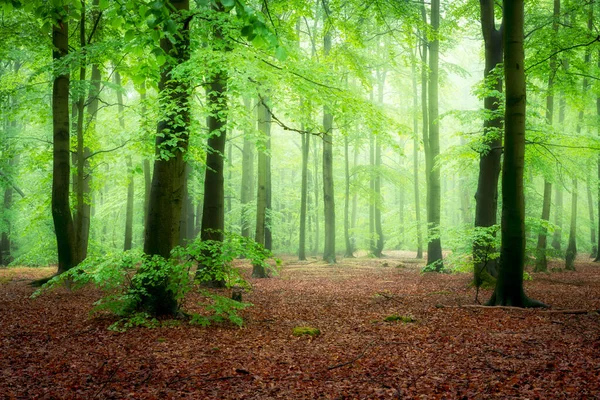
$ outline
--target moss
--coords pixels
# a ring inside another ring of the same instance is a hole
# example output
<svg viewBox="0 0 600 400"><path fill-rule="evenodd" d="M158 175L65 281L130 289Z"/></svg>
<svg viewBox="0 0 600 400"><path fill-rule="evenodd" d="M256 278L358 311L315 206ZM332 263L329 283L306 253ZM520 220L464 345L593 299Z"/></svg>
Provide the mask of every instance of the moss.
<svg viewBox="0 0 600 400"><path fill-rule="evenodd" d="M411 316L401 316L396 314L392 314L384 318L385 323L386 322L394 322L399 321L403 323L410 323L417 322L415 318Z"/></svg>
<svg viewBox="0 0 600 400"><path fill-rule="evenodd" d="M315 328L303 326L304 327L295 327L293 330L293 335L296 336L302 336L307 335L313 337L320 335L321 331L317 328Z"/></svg>

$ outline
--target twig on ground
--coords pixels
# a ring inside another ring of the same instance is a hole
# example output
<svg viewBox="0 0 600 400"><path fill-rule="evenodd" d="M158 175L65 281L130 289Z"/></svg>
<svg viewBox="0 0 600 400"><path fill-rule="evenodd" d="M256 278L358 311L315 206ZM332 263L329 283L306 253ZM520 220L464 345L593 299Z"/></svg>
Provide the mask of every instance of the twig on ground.
<svg viewBox="0 0 600 400"><path fill-rule="evenodd" d="M358 356L346 362L341 363L331 366L327 367L328 372L329 371L334 369L343 367L351 364L357 361L365 356L369 348L373 345L374 341L371 341Z"/></svg>

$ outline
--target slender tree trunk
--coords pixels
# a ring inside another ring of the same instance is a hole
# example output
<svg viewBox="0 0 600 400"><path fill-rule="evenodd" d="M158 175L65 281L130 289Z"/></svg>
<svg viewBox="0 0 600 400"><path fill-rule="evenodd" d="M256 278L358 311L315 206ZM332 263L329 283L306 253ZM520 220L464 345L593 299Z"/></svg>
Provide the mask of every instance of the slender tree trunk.
<svg viewBox="0 0 600 400"><path fill-rule="evenodd" d="M439 122L438 118L439 114L438 106L439 66L439 38L438 34L440 22L440 0L431 0L431 28L435 35L433 40L429 45L429 73L428 96L429 107L428 108L429 131L428 136L429 141L426 165L427 173L429 177L428 182L427 200L428 218L428 242L427 265L434 265L437 272L443 269L443 261L440 233L440 219L441 203L440 180L440 170L434 166L435 160L440 151L439 146Z"/></svg>
<svg viewBox="0 0 600 400"><path fill-rule="evenodd" d="M320 202L319 197L319 188L320 186L318 170L318 152L319 154L318 142L317 140L313 141L314 161L315 159L314 168L314 177L313 181L314 195L314 208L315 232L313 248L313 255L317 256L318 252L319 252L320 234L319 206Z"/></svg>
<svg viewBox="0 0 600 400"><path fill-rule="evenodd" d="M553 124L554 104L553 88L554 84L554 78L556 71L556 56L550 57L550 69L547 88L548 92L546 99L546 120L551 129ZM547 259L546 255L547 241L547 228L542 225L538 238L535 271L540 272L547 271ZM544 182L544 193L541 219L544 221L549 221L550 214L552 185L545 177ZM554 0L553 23L553 29L555 36L558 31L558 24L560 16L560 0Z"/></svg>
<svg viewBox="0 0 600 400"><path fill-rule="evenodd" d="M265 234L264 245L265 249L272 250L272 202L272 184L271 161L270 152L271 154L271 138L270 133L271 115L268 111L266 115L267 120L266 121L269 127L267 133L268 133L266 147L267 152L266 156L266 197L265 204L266 208L265 223Z"/></svg>
<svg viewBox="0 0 600 400"><path fill-rule="evenodd" d="M333 116L326 104L323 108L323 127L324 131L323 140L323 190L324 220L325 226L323 259L330 264L336 262L335 243L336 236L335 223L335 211L334 192L333 169ZM331 33L328 29L324 35L323 41L324 45L324 57L328 58L331 47ZM323 0L324 13L329 14L327 0Z"/></svg>
<svg viewBox="0 0 600 400"><path fill-rule="evenodd" d="M554 223L556 226L554 233L552 242L552 246L555 250L560 251L561 249L561 241L563 220L562 216L563 210L563 194L562 189L560 185L555 185L555 210Z"/></svg>
<svg viewBox="0 0 600 400"><path fill-rule="evenodd" d="M536 272L543 272L547 271L547 259L546 255L547 239L547 229L545 226L541 226L541 231L538 236L537 251L535 269ZM549 221L551 200L552 184L544 179L544 191L543 198L542 215L541 217L542 221Z"/></svg>
<svg viewBox="0 0 600 400"><path fill-rule="evenodd" d="M524 52L523 48L524 36L524 0L504 0L503 5L505 54L504 55L504 73L506 85L504 161L502 171L502 208L500 266L495 291L487 304L523 307L545 306L541 303L528 298L523 291L523 277L525 257L525 227L524 223L525 209L523 187L523 178L525 143L526 93L526 86L524 70Z"/></svg>
<svg viewBox="0 0 600 400"><path fill-rule="evenodd" d="M414 190L415 212L415 218L417 241L417 250L416 259L423 259L422 227L421 228L420 197L419 172L419 151L418 126L418 116L417 112L418 108L417 70L416 66L417 62L416 53L411 64L412 76L413 102L413 172Z"/></svg>
<svg viewBox="0 0 600 400"><path fill-rule="evenodd" d="M578 182L575 177L572 182L571 212L571 217L569 234L568 245L566 252L566 259L565 268L568 270L575 270L574 262L576 258L577 252L576 237L577 239L577 204L578 200L577 191Z"/></svg>
<svg viewBox="0 0 600 400"><path fill-rule="evenodd" d="M595 257L594 262L600 261L600 155L599 153L597 161L598 191L597 195L598 219L598 235L597 252ZM596 114L598 119L600 120L600 93L596 98ZM600 48L597 55L597 67L600 68ZM598 125L598 134L600 137L600 125Z"/></svg>
<svg viewBox="0 0 600 400"><path fill-rule="evenodd" d="M354 251L351 240L350 231L349 211L350 205L350 179L349 156L349 140L347 134L344 138L344 149L345 171L345 181L344 224L345 251L344 258L350 258L354 257L353 253Z"/></svg>
<svg viewBox="0 0 600 400"><path fill-rule="evenodd" d="M301 189L301 198L300 221L299 244L299 249L298 254L299 260L306 260L306 230L307 208L308 184L308 160L309 154L310 136L307 132L301 135L302 143L301 149L302 153L302 166ZM305 129L303 125L301 129Z"/></svg>
<svg viewBox="0 0 600 400"><path fill-rule="evenodd" d="M131 155L127 155L126 159L126 163L128 178L128 183L126 203L125 233L124 244L124 251L130 250L132 248L133 236L133 222L134 200L134 176L132 159ZM124 109L120 73L115 69L114 76L114 80L117 87L118 118L121 132L125 133Z"/></svg>
<svg viewBox="0 0 600 400"><path fill-rule="evenodd" d="M595 222L594 209L594 205L590 177L588 173L587 178L587 182L586 186L587 194L588 206L590 222L590 235L592 250L591 248L590 258L595 258L597 255L597 251L596 232L594 222Z"/></svg>
<svg viewBox="0 0 600 400"><path fill-rule="evenodd" d="M179 227L179 246L185 246L188 240L192 239L194 237L192 228L194 224L194 210L189 191L191 168L189 162L185 162L184 171L183 196Z"/></svg>
<svg viewBox="0 0 600 400"><path fill-rule="evenodd" d="M382 253L384 245L384 240L381 216L381 212L383 205L383 198L381 192L381 163L382 165L381 156L382 151L381 144L381 139L378 134L375 139L375 176L374 187L376 199L375 206L375 230L377 238L376 237L375 255L378 257L382 257ZM383 106L384 87L386 76L386 71L378 72L378 103Z"/></svg>
<svg viewBox="0 0 600 400"><path fill-rule="evenodd" d="M358 197L356 191L355 191L352 198L352 205L350 221L350 226L351 236L350 238L352 249L356 251L356 237L355 233L357 222L357 207ZM356 168L358 164L359 150L358 146L354 145L353 164L353 168Z"/></svg>
<svg viewBox="0 0 600 400"><path fill-rule="evenodd" d="M249 130L244 132L242 164L242 182L240 198L241 206L241 235L244 237L250 237L251 224L250 217L251 212L250 207L254 197L254 144L249 138ZM244 104L247 111L250 112L252 106L250 98L244 98Z"/></svg>
<svg viewBox="0 0 600 400"><path fill-rule="evenodd" d="M257 194L256 228L255 237L255 241L259 244L265 246L267 218L268 177L268 143L270 135L271 115L265 104L266 98L259 99L257 116L258 120L258 129L263 134L262 138L265 142L265 150L259 152L258 157L258 169L257 173L258 177ZM260 265L253 265L253 269L252 276L259 278L266 278L267 274L264 268Z"/></svg>
<svg viewBox="0 0 600 400"><path fill-rule="evenodd" d="M502 143L502 124L503 118L498 111L500 98L491 94L484 99L484 106L490 117L484 121L484 137L483 142L489 146L489 150L484 151L480 154L478 183L475 198L476 202L475 219L474 226L478 229L485 229L496 225L497 221L498 191L498 180L501 167ZM503 51L502 35L503 27L496 29L494 9L494 0L480 0L481 14L481 23L484 40L485 52L485 64L484 77L495 93L502 92L502 78L493 74L494 69L502 63ZM477 240L473 243L474 275L474 283L478 288L482 282L481 274L485 271L492 276L497 276L497 260L489 257L490 253L494 253L496 249L494 243L484 242Z"/></svg>
<svg viewBox="0 0 600 400"><path fill-rule="evenodd" d="M69 74L67 69L56 67L54 75L52 99L53 127L53 173L51 206L58 251L58 274L64 272L75 266L77 257L75 231L69 201L70 163L69 100ZM61 65L69 53L68 40L68 20L58 20L53 24L52 31L53 59L56 65Z"/></svg>
<svg viewBox="0 0 600 400"><path fill-rule="evenodd" d="M371 255L376 256L376 243L375 220L376 195L375 190L375 136L372 132L369 136L369 185L369 247ZM371 100L372 102L372 95Z"/></svg>
<svg viewBox="0 0 600 400"><path fill-rule="evenodd" d="M401 184L398 184L398 197L399 227L399 238L397 246L397 249L400 250L404 247L405 239L405 194L404 189ZM399 157L399 169L402 170L404 161L404 155L400 154Z"/></svg>

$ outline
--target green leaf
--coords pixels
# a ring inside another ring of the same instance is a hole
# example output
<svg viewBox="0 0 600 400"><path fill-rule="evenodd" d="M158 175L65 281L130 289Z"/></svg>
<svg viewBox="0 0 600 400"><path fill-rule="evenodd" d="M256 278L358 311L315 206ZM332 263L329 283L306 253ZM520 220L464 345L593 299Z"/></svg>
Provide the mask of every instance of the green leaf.
<svg viewBox="0 0 600 400"><path fill-rule="evenodd" d="M281 46L276 47L275 56L278 60L283 61L287 58L288 55L286 49Z"/></svg>
<svg viewBox="0 0 600 400"><path fill-rule="evenodd" d="M233 7L235 4L235 0L221 0L221 3L226 9L229 8Z"/></svg>
<svg viewBox="0 0 600 400"><path fill-rule="evenodd" d="M110 5L109 0L99 0L98 7L100 11L106 10L109 6Z"/></svg>
<svg viewBox="0 0 600 400"><path fill-rule="evenodd" d="M126 42L129 42L133 40L135 36L135 31L131 29L126 32L124 37Z"/></svg>

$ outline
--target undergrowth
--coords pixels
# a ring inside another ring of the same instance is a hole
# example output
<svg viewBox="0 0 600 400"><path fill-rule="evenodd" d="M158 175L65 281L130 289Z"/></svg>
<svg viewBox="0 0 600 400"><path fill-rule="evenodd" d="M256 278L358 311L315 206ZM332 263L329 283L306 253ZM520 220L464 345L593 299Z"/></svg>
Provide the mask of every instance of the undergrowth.
<svg viewBox="0 0 600 400"><path fill-rule="evenodd" d="M148 256L139 251L128 251L101 257L90 257L77 266L51 280L35 292L31 297L37 297L46 292L63 285L72 290L91 284L101 289L104 293L103 297L96 301L90 313L94 315L107 312L120 318L108 328L117 331L123 331L135 327L144 327L151 328L165 325L165 321L157 318L163 316L185 318L191 324L204 326L227 321L241 327L244 321L238 313L252 304L237 301L201 288L202 283L217 280L223 280L227 287L236 286L246 288L250 286L237 269L233 267L233 260L240 256L244 256L254 264L260 264L272 273L276 273L280 261L276 259L274 267L267 261L273 257L271 252L250 239L233 233L225 233L223 241L203 241L199 239L189 242L186 247L181 246L174 248L169 259L158 256ZM200 303L205 313L187 313L182 308L184 297L192 291L198 291L205 300ZM199 264L211 268L197 268Z"/></svg>

